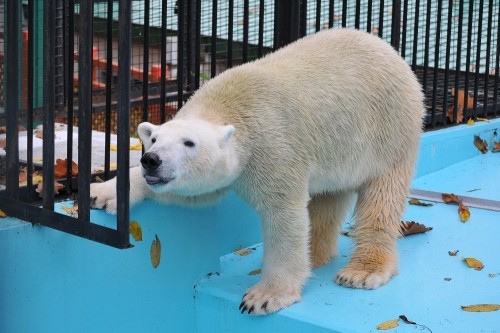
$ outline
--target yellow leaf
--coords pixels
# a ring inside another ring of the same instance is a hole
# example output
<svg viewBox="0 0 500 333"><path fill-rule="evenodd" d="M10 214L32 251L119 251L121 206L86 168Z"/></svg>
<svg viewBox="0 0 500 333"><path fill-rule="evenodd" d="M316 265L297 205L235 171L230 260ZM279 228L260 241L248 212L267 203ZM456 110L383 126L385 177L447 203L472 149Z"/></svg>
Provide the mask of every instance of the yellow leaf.
<svg viewBox="0 0 500 333"><path fill-rule="evenodd" d="M6 213L1 210L0 211L0 218L6 218L7 217Z"/></svg>
<svg viewBox="0 0 500 333"><path fill-rule="evenodd" d="M474 258L464 258L465 261L470 268L474 268L476 270L481 270L484 268L484 264L480 261Z"/></svg>
<svg viewBox="0 0 500 333"><path fill-rule="evenodd" d="M379 330L388 330L399 326L399 317L398 319L390 320L384 322L380 324L376 327Z"/></svg>
<svg viewBox="0 0 500 333"><path fill-rule="evenodd" d="M155 240L153 240L150 251L151 262L153 267L156 268L157 268L160 263L161 249L161 244L159 239L157 235L155 235Z"/></svg>
<svg viewBox="0 0 500 333"><path fill-rule="evenodd" d="M471 126L475 124L474 120L471 118L469 118L468 122L467 120L467 125Z"/></svg>
<svg viewBox="0 0 500 333"><path fill-rule="evenodd" d="M130 145L130 150L142 150L142 143L139 141L138 143L134 145Z"/></svg>
<svg viewBox="0 0 500 333"><path fill-rule="evenodd" d="M465 222L469 220L470 216L471 215L468 207L464 205L460 202L458 210L459 215L462 222Z"/></svg>
<svg viewBox="0 0 500 333"><path fill-rule="evenodd" d="M249 255L251 252L251 250L247 248L243 249L242 249L235 251L234 250L234 254L238 255L243 256Z"/></svg>
<svg viewBox="0 0 500 333"><path fill-rule="evenodd" d="M485 118L478 117L477 116L476 121L488 122L489 124L490 120Z"/></svg>
<svg viewBox="0 0 500 333"><path fill-rule="evenodd" d="M113 151L117 151L118 150L118 146L115 144L111 144L110 146L110 150Z"/></svg>
<svg viewBox="0 0 500 333"><path fill-rule="evenodd" d="M139 223L135 221L131 221L129 225L129 230L133 237L136 241L142 241L142 231L141 227Z"/></svg>
<svg viewBox="0 0 500 333"><path fill-rule="evenodd" d="M462 310L469 312L489 312L496 311L500 309L500 304L477 304L475 305L461 306Z"/></svg>
<svg viewBox="0 0 500 333"><path fill-rule="evenodd" d="M78 216L78 205L75 205L74 203L73 207L70 207L62 205L60 208L69 215L74 216L74 217Z"/></svg>

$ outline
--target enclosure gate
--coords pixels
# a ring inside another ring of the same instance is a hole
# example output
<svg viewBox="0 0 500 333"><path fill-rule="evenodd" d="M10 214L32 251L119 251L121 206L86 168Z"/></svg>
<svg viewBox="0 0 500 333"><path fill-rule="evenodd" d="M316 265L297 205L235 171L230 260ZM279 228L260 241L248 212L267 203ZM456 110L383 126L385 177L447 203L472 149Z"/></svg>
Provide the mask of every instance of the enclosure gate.
<svg viewBox="0 0 500 333"><path fill-rule="evenodd" d="M437 128L479 118L499 116L500 4L495 0L461 1L447 0L315 0L239 0L217 1L188 0L98 1L58 0L5 0L0 5L0 13L4 18L0 33L0 77L0 123L6 131L0 138L0 184L0 208L8 215L119 248L129 248L129 194L130 138L140 121L159 123L169 119L201 84L227 69L260 57L301 37L328 28L350 27L370 32L389 42L411 66L421 82L427 99L426 128ZM107 179L118 176L118 200L116 229L90 222L89 184L97 177ZM100 157L103 171L92 170L92 129L105 133L104 155ZM33 134L37 124L43 125L43 162L36 159ZM72 198L78 207L73 212L75 216L56 212L57 201ZM55 150L56 123L64 123L66 148ZM55 175L56 158L66 159L63 175ZM119 146L116 154L111 152L112 141ZM20 144L20 133L26 133L26 141ZM20 183L20 169L26 179ZM76 158L77 168L71 164ZM75 153L74 142L79 146Z"/></svg>

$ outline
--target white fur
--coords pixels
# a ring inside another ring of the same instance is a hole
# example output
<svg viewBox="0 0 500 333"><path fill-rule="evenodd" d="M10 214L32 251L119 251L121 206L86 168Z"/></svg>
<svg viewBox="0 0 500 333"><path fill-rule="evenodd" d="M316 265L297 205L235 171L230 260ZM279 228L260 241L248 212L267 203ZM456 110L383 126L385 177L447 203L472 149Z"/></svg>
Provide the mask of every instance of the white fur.
<svg viewBox="0 0 500 333"><path fill-rule="evenodd" d="M156 173L172 181L163 185L147 186L138 169L131 169L131 204L147 198L187 204L207 203L220 197L228 189L233 189L251 204L262 217L264 252L262 281L247 291L241 306L243 311L259 314L273 312L300 300L300 294L312 267L326 263L335 254L338 230L356 191L358 195L355 211L356 224L353 239L357 245L350 262L336 277L338 284L359 288L376 288L387 282L397 271L396 240L399 234L399 224L416 158L424 108L420 85L408 66L389 45L374 36L353 30L328 30L302 39L260 60L229 70L203 85L172 120L160 126L140 124L139 132L148 152L158 154L163 162ZM106 206L109 212L115 211L113 180L103 184L91 184L94 208ZM183 143L187 138L195 143L195 147L186 147Z"/></svg>

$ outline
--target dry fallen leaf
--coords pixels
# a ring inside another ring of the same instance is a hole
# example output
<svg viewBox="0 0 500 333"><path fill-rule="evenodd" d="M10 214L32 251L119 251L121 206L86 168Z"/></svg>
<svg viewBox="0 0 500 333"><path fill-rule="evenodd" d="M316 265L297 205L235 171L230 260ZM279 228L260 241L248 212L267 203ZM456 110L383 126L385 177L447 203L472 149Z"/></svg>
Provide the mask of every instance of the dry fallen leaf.
<svg viewBox="0 0 500 333"><path fill-rule="evenodd" d="M500 152L500 142L495 142L494 141L493 146L492 152Z"/></svg>
<svg viewBox="0 0 500 333"><path fill-rule="evenodd" d="M464 260L466 263L470 268L474 268L476 270L481 270L484 268L484 264L479 260L474 258L464 258Z"/></svg>
<svg viewBox="0 0 500 333"><path fill-rule="evenodd" d="M425 207L429 206L433 206L433 204L431 203L425 203L420 201L420 200L413 198L411 198L408 203L411 205L423 206Z"/></svg>
<svg viewBox="0 0 500 333"><path fill-rule="evenodd" d="M401 227L403 236L407 236L415 234L424 233L434 229L431 227L427 227L423 224L417 223L419 222L409 221L405 222L401 221Z"/></svg>
<svg viewBox="0 0 500 333"><path fill-rule="evenodd" d="M457 118L455 122L457 124L462 122L463 120L463 108L459 103L458 107ZM454 109L453 107L449 107L447 111L447 116L451 123L453 120Z"/></svg>
<svg viewBox="0 0 500 333"><path fill-rule="evenodd" d="M1 210L0 211L0 218L6 218L7 217L6 213Z"/></svg>
<svg viewBox="0 0 500 333"><path fill-rule="evenodd" d="M248 273L248 275L256 275L261 274L261 269L255 269Z"/></svg>
<svg viewBox="0 0 500 333"><path fill-rule="evenodd" d="M139 223L135 221L131 221L129 225L129 231L133 237L136 241L142 241L142 231L141 227Z"/></svg>
<svg viewBox="0 0 500 333"><path fill-rule="evenodd" d="M476 121L487 122L489 123L490 121L489 119L485 118L478 117L477 116Z"/></svg>
<svg viewBox="0 0 500 333"><path fill-rule="evenodd" d="M77 217L78 215L78 204L75 202L74 201L73 207L63 206L60 207L61 209L69 215L73 217Z"/></svg>
<svg viewBox="0 0 500 333"><path fill-rule="evenodd" d="M143 143L139 142L136 144L132 144L129 146L129 150L142 150L142 144ZM115 144L111 144L110 146L110 150L115 151L119 150L118 149L118 146Z"/></svg>
<svg viewBox="0 0 500 333"><path fill-rule="evenodd" d="M56 164L54 168L54 175L56 179L58 179L63 178L67 176L67 159L56 159ZM72 164L71 169L72 176L77 176L78 174L78 166L73 160Z"/></svg>
<svg viewBox="0 0 500 333"><path fill-rule="evenodd" d="M467 125L472 126L476 123L475 122L472 118L469 118L468 122L467 120Z"/></svg>
<svg viewBox="0 0 500 333"><path fill-rule="evenodd" d="M411 324L416 325L417 323L410 320L404 315L400 315L399 317L403 322L407 324Z"/></svg>
<svg viewBox="0 0 500 333"><path fill-rule="evenodd" d="M5 148L6 142L6 140L4 139L0 139L0 148Z"/></svg>
<svg viewBox="0 0 500 333"><path fill-rule="evenodd" d="M471 215L468 207L466 206L461 202L460 201L458 211L461 221L464 222L468 221Z"/></svg>
<svg viewBox="0 0 500 333"><path fill-rule="evenodd" d="M251 252L251 250L247 248L243 248L245 249L242 249L234 251L234 254L241 256L245 256L250 254Z"/></svg>
<svg viewBox="0 0 500 333"><path fill-rule="evenodd" d="M66 187L62 184L56 181L54 181L54 194L59 194L59 191L65 188ZM39 182L38 183L37 187L35 190L39 195L41 198L43 191L43 182L41 181Z"/></svg>
<svg viewBox="0 0 500 333"><path fill-rule="evenodd" d="M377 330L388 330L399 326L399 318L391 320L389 320L382 323L377 326Z"/></svg>
<svg viewBox="0 0 500 333"><path fill-rule="evenodd" d="M462 310L469 312L489 312L496 311L500 309L500 304L477 304L475 305L461 306Z"/></svg>
<svg viewBox="0 0 500 333"><path fill-rule="evenodd" d="M462 89L458 89L458 93L457 104L463 107L465 106L466 102L465 100L467 95L467 109L473 109L474 107L474 97L467 93L468 94L466 94L464 90ZM455 88L452 88L451 91L451 95L454 96L455 96Z"/></svg>
<svg viewBox="0 0 500 333"><path fill-rule="evenodd" d="M152 241L150 252L151 262L153 267L156 268L158 267L160 263L161 251L161 245L160 240L156 234L155 236L155 240Z"/></svg>
<svg viewBox="0 0 500 333"><path fill-rule="evenodd" d="M458 204L460 201L456 195L452 193L443 193L442 196L443 201L448 204L449 203L453 203Z"/></svg>
<svg viewBox="0 0 500 333"><path fill-rule="evenodd" d="M458 254L459 250L455 250L457 251L448 251L448 254L451 256L456 256Z"/></svg>
<svg viewBox="0 0 500 333"><path fill-rule="evenodd" d="M474 140L473 142L476 147L484 154L487 153L488 149L487 148L487 144L486 140L481 139L480 136L474 135Z"/></svg>

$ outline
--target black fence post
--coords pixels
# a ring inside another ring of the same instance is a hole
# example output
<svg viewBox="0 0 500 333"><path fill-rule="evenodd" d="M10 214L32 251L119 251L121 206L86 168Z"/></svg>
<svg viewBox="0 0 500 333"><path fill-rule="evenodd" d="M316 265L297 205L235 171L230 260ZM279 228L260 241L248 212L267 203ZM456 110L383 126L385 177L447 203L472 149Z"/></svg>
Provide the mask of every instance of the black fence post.
<svg viewBox="0 0 500 333"><path fill-rule="evenodd" d="M393 0L392 7L392 19L391 40L391 44L394 48L395 50L399 52L400 47L401 25L401 0Z"/></svg>
<svg viewBox="0 0 500 333"><path fill-rule="evenodd" d="M278 49L298 39L299 38L300 6L300 0L276 0L275 5L274 49Z"/></svg>

